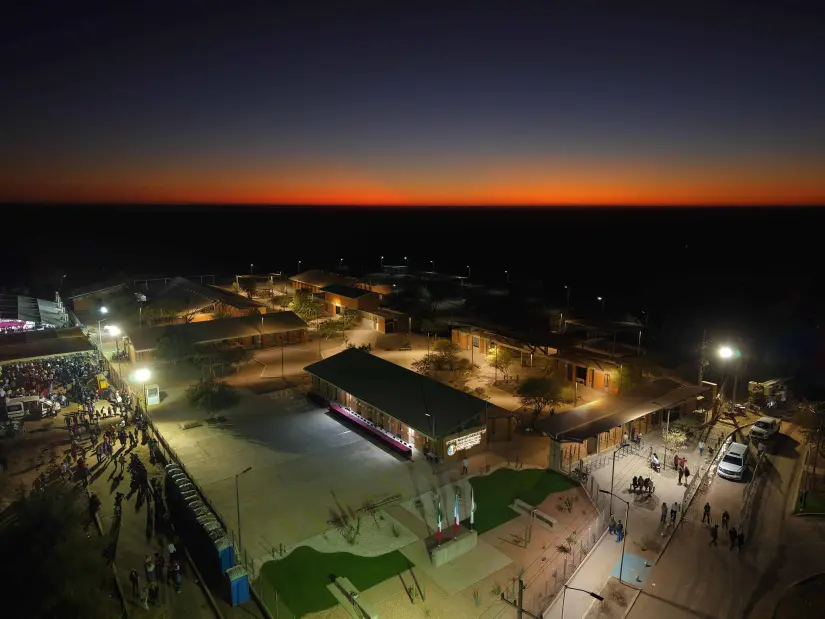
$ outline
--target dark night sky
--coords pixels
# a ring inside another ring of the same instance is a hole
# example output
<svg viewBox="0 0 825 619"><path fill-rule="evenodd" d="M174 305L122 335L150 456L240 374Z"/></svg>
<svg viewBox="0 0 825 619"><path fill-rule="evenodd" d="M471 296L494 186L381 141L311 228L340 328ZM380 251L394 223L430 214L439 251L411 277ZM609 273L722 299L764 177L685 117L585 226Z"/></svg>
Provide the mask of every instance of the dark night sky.
<svg viewBox="0 0 825 619"><path fill-rule="evenodd" d="M739 3L449 2L415 3L204 1L30 2L17 4L0 22L0 136L0 201L320 203L324 204L630 204L823 203L825 196L825 21L815 3Z"/></svg>

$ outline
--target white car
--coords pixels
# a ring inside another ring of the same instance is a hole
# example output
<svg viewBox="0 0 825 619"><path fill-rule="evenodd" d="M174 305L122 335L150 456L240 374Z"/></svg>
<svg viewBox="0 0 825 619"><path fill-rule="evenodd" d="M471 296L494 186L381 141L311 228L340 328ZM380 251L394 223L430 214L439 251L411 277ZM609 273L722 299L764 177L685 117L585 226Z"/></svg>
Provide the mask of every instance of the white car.
<svg viewBox="0 0 825 619"><path fill-rule="evenodd" d="M765 416L760 418L752 427L749 434L752 440L763 441L767 441L775 435L779 433L781 422L775 418Z"/></svg>
<svg viewBox="0 0 825 619"><path fill-rule="evenodd" d="M717 474L721 477L731 480L738 481L742 480L747 469L747 464L749 457L749 451L746 445L739 443L731 443L718 465L717 470Z"/></svg>

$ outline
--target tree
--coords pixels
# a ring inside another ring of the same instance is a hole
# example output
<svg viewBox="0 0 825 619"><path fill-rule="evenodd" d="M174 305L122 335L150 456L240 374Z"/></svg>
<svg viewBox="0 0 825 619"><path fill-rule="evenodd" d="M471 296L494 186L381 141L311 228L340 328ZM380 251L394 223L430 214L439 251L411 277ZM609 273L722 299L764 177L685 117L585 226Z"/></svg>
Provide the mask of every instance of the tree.
<svg viewBox="0 0 825 619"><path fill-rule="evenodd" d="M496 349L488 353L487 358L488 365L502 373L505 382L509 380L509 368L513 361L513 356L509 349L498 345Z"/></svg>
<svg viewBox="0 0 825 619"><path fill-rule="evenodd" d="M432 352L425 355L425 356L417 360L412 363L412 369L417 372L423 375L429 376L439 369L439 358L437 354Z"/></svg>
<svg viewBox="0 0 825 619"><path fill-rule="evenodd" d="M343 330L339 320L329 319L318 323L317 330L320 336L328 340L343 334Z"/></svg>
<svg viewBox="0 0 825 619"><path fill-rule="evenodd" d="M518 396L523 405L533 408L534 417L538 417L544 409L549 406L558 406L564 401L562 396L563 386L559 380L551 377L529 377L519 384L517 391Z"/></svg>
<svg viewBox="0 0 825 619"><path fill-rule="evenodd" d="M666 448L672 452L675 452L681 449L684 445L687 439L686 434L679 430L670 430L670 431L663 433L663 442Z"/></svg>
<svg viewBox="0 0 825 619"><path fill-rule="evenodd" d="M445 339L443 340L437 340L433 346L433 350L439 361L439 369L456 370L459 360L459 347L450 340Z"/></svg>
<svg viewBox="0 0 825 619"><path fill-rule="evenodd" d="M296 293L289 306L289 308L305 322L310 323L315 320L321 315L322 305L322 301L310 293L303 291Z"/></svg>
<svg viewBox="0 0 825 619"><path fill-rule="evenodd" d="M272 303L273 307L284 309L288 309L292 301L292 297L287 294L277 294L272 297Z"/></svg>
<svg viewBox="0 0 825 619"><path fill-rule="evenodd" d="M22 498L9 509L3 524L0 533L0 546L13 560L3 561L0 576L7 592L16 592L25 596L19 602L25 604L25 611L10 614L35 618L56 617L82 617L86 619L102 619L111 615L111 608L100 600L108 597L111 572L103 559L105 539L85 531L91 525L87 497L79 487L52 482L40 490Z"/></svg>
<svg viewBox="0 0 825 619"><path fill-rule="evenodd" d="M213 311L213 319L223 319L230 318L232 315L231 310L225 304L217 303Z"/></svg>
<svg viewBox="0 0 825 619"><path fill-rule="evenodd" d="M155 356L157 359L173 363L179 363L183 361L192 361L199 353L198 349L190 339L182 331L166 329L158 340L155 350Z"/></svg>
<svg viewBox="0 0 825 619"><path fill-rule="evenodd" d="M255 295L258 289L258 282L253 278L249 278L245 280L244 289L250 299Z"/></svg>
<svg viewBox="0 0 825 619"><path fill-rule="evenodd" d="M355 326L356 322L360 320L361 316L359 310L345 309L343 313L339 316L338 322L341 323L341 328L342 332L352 328Z"/></svg>
<svg viewBox="0 0 825 619"><path fill-rule="evenodd" d="M239 395L236 389L225 382L210 378L206 380L201 380L189 386L186 391L186 397L190 405L196 408L200 408L208 413L210 417L215 415L219 411L235 406L239 400Z"/></svg>

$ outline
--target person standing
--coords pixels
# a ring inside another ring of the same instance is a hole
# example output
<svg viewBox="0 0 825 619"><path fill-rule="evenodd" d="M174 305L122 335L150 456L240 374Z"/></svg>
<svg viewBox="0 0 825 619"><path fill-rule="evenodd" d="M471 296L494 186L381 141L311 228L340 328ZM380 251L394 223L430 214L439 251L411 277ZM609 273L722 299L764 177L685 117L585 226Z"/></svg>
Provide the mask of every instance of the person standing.
<svg viewBox="0 0 825 619"><path fill-rule="evenodd" d="M661 506L661 515L660 522L661 524L665 524L666 522L668 510L666 502L663 502Z"/></svg>
<svg viewBox="0 0 825 619"><path fill-rule="evenodd" d="M153 560L151 556L145 555L144 566L146 574L147 583L151 583L156 581L155 565Z"/></svg>
<svg viewBox="0 0 825 619"><path fill-rule="evenodd" d="M462 475L468 474L469 470L469 467L468 458L465 456L462 461Z"/></svg>
<svg viewBox="0 0 825 619"><path fill-rule="evenodd" d="M132 594L135 599L138 599L140 594L140 576L138 571L134 568L130 571L129 578L132 585Z"/></svg>
<svg viewBox="0 0 825 619"><path fill-rule="evenodd" d="M702 521L703 525L707 520L707 522L710 526L710 514L711 508L708 502L707 501L703 509L703 516Z"/></svg>
<svg viewBox="0 0 825 619"><path fill-rule="evenodd" d="M699 443L699 448L700 458L701 456L702 458L705 447L705 444L703 440L700 440Z"/></svg>
<svg viewBox="0 0 825 619"><path fill-rule="evenodd" d="M148 602L150 593L150 588L148 583L143 589L141 593L141 602L145 610L149 610Z"/></svg>
<svg viewBox="0 0 825 619"><path fill-rule="evenodd" d="M619 520L616 526L617 543L622 541L622 540L624 536L623 525L621 520Z"/></svg>
<svg viewBox="0 0 825 619"><path fill-rule="evenodd" d="M163 554L159 552L155 552L155 562L157 577L158 582L162 582L164 579L165 560Z"/></svg>
<svg viewBox="0 0 825 619"><path fill-rule="evenodd" d="M686 462L683 468L684 480L686 486L689 485L689 481L690 471Z"/></svg>
<svg viewBox="0 0 825 619"><path fill-rule="evenodd" d="M722 527L724 530L728 530L729 521L730 517L730 514L725 510L722 515L721 518Z"/></svg>
<svg viewBox="0 0 825 619"><path fill-rule="evenodd" d="M678 471L678 484L676 484L681 486L682 482L683 475L684 473L683 469L679 468Z"/></svg>
<svg viewBox="0 0 825 619"><path fill-rule="evenodd" d="M718 525L714 525L711 529L711 540L709 543L709 545L717 546L718 536Z"/></svg>
<svg viewBox="0 0 825 619"><path fill-rule="evenodd" d="M673 461L673 466L674 470L678 470L681 468L680 465L680 460L678 454L674 454ZM681 475L680 478L681 480Z"/></svg>
<svg viewBox="0 0 825 619"><path fill-rule="evenodd" d="M730 551L736 546L738 537L737 531L735 527L731 527L728 532L730 540Z"/></svg>
<svg viewBox="0 0 825 619"><path fill-rule="evenodd" d="M676 519L678 512L679 507L677 503L675 501L671 507L670 514L670 521L671 525L675 525Z"/></svg>

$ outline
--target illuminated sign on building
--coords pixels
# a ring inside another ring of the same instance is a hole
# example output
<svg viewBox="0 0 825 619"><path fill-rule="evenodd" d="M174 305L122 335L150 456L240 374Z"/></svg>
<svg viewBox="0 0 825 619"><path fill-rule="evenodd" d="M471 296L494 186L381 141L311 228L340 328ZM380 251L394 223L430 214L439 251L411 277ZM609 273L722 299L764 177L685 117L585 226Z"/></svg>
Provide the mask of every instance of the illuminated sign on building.
<svg viewBox="0 0 825 619"><path fill-rule="evenodd" d="M479 431L473 432L457 438L448 443L447 450L447 454L450 456L454 455L456 452L469 449L481 443L482 437L486 432L486 428Z"/></svg>

